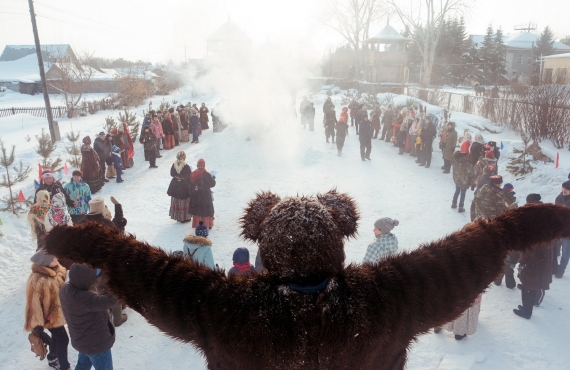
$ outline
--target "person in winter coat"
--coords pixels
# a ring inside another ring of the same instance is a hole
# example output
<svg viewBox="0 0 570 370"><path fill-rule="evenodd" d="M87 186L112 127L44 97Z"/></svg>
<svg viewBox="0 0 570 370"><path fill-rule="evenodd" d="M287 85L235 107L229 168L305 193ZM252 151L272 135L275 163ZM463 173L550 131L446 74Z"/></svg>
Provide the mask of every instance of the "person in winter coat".
<svg viewBox="0 0 570 370"><path fill-rule="evenodd" d="M403 155L404 154L404 150L409 128L413 121L413 119L411 118L405 118L400 128L398 134L397 139L399 150L399 155Z"/></svg>
<svg viewBox="0 0 570 370"><path fill-rule="evenodd" d="M453 332L456 340L460 340L464 339L468 335L473 335L477 330L479 313L480 313L482 294L479 295L472 304L460 317L445 325L443 327L445 330ZM434 332L438 333L441 331L441 327L434 328Z"/></svg>
<svg viewBox="0 0 570 370"><path fill-rule="evenodd" d="M250 262L250 256L248 248L238 248L234 251L232 261L233 265L228 272L228 276L234 275L237 276L248 276L252 274L256 271L254 267Z"/></svg>
<svg viewBox="0 0 570 370"><path fill-rule="evenodd" d="M501 214L506 210L508 206L506 202L503 190L500 187L503 181L501 176L491 176L489 184L485 185L476 193L473 201L475 204L475 218L482 217L488 219L492 219Z"/></svg>
<svg viewBox="0 0 570 370"><path fill-rule="evenodd" d="M360 127L358 132L360 144L360 150L361 160L363 161L367 160L371 160L370 156L372 147L371 146L371 142L373 134L372 129L371 123L366 116L360 123Z"/></svg>
<svg viewBox="0 0 570 370"><path fill-rule="evenodd" d="M76 262L99 266L109 279L108 288L152 324L175 339L190 343L204 353L206 366L227 369L336 369L384 370L405 368L409 348L419 335L453 320L470 307L481 292L485 290L502 268L502 261L508 250L524 251L534 245L570 234L570 209L554 205L537 205L513 209L489 222L470 223L462 230L416 249L396 254L376 264L345 265L344 239L356 235L359 217L356 205L348 195L331 191L317 196L281 197L270 192L261 193L249 203L242 218L242 236L258 243L267 273L256 274L244 279L189 262L128 235L114 235L106 227L94 223L54 229L46 238L46 250L57 257L72 257Z"/></svg>
<svg viewBox="0 0 570 370"><path fill-rule="evenodd" d="M514 186L510 183L508 183L503 186L503 190L505 193L505 198L509 206L512 207L516 202L516 194L514 190Z"/></svg>
<svg viewBox="0 0 570 370"><path fill-rule="evenodd" d="M212 269L216 268L214 261L212 250L212 243L208 236L208 227L201 220L195 230L195 234L188 234L184 239L183 254L187 259L191 259L196 263L202 263Z"/></svg>
<svg viewBox="0 0 570 370"><path fill-rule="evenodd" d="M51 207L50 198L50 193L46 190L41 190L36 195L37 202L33 204L27 215L27 220L30 226L32 238L37 241L37 251L45 246L45 236L46 232L45 225L45 218Z"/></svg>
<svg viewBox="0 0 570 370"><path fill-rule="evenodd" d="M491 166L493 169L493 176L496 172L496 166L497 162L492 152L488 151L490 152L485 153L484 157L480 159L477 163L474 168L474 172L477 179L479 179L481 175L483 175L485 168Z"/></svg>
<svg viewBox="0 0 570 370"><path fill-rule="evenodd" d="M483 186L489 183L491 175L492 177L495 170L493 166L489 165L490 166L486 166L483 170L483 173L478 179L476 183L476 191L477 191ZM475 168L474 171L475 173Z"/></svg>
<svg viewBox="0 0 570 370"><path fill-rule="evenodd" d="M299 111L301 118L301 125L303 125L303 128L306 129L306 126L308 122L307 118L307 114L308 106L309 108L311 102L308 100L306 96L305 96L301 102L300 104Z"/></svg>
<svg viewBox="0 0 570 370"><path fill-rule="evenodd" d="M169 214L171 218L183 223L189 222L191 218L189 214L190 196L190 176L192 171L190 166L186 162L186 155L184 151L179 151L171 168L170 172L172 179L168 188L167 193L171 198L171 204Z"/></svg>
<svg viewBox="0 0 570 370"><path fill-rule="evenodd" d="M563 277L566 268L570 259L570 238L562 238L561 241L562 248L561 249L561 256L559 265L555 266L555 277L559 279ZM561 191L559 195L555 199L555 204L567 207L570 207L570 180L563 183Z"/></svg>
<svg viewBox="0 0 570 370"><path fill-rule="evenodd" d="M143 144L144 150L145 161L148 161L150 164L149 168L159 168L156 165L157 142L157 138L153 132L151 131L149 127L146 127L139 138L139 142Z"/></svg>
<svg viewBox="0 0 570 370"><path fill-rule="evenodd" d="M83 176L82 171L76 170L72 172L72 179L63 187L71 199L78 203L73 207L67 206L70 215L73 223L76 223L83 219L88 212L89 214L89 206L88 204L91 199L91 191L89 185L85 183L82 178Z"/></svg>
<svg viewBox="0 0 570 370"><path fill-rule="evenodd" d="M350 111L351 126L354 126L355 124L357 114L360 109L360 105L357 99L353 99L349 105L348 107Z"/></svg>
<svg viewBox="0 0 570 370"><path fill-rule="evenodd" d="M75 370L89 370L92 366L96 369L113 370L111 349L115 341L115 328L111 318L110 309L118 302L111 294L98 294L90 290L95 282L100 271L83 264L76 263L71 266L69 273L69 281L63 285L60 291L60 298L64 316L67 321L72 347L78 351L78 358Z"/></svg>
<svg viewBox="0 0 570 370"><path fill-rule="evenodd" d="M381 113L382 114L379 104L375 104L374 108L371 115L371 121L372 127L374 132L373 139L377 139L381 127L380 124Z"/></svg>
<svg viewBox="0 0 570 370"><path fill-rule="evenodd" d="M199 143L199 139L200 123L198 116L196 112L193 112L191 117L190 120L190 124L192 131L193 135L193 139L191 143Z"/></svg>
<svg viewBox="0 0 570 370"><path fill-rule="evenodd" d="M126 168L130 168L134 166L134 158L135 152L133 143L131 135L126 122L122 122L119 129L119 131L122 126L123 137L122 135L123 142L125 143L125 150L123 158L123 162L126 162L126 165L124 164Z"/></svg>
<svg viewBox="0 0 570 370"><path fill-rule="evenodd" d="M65 327L66 322L62 310L58 293L66 278L67 270L58 263L58 259L41 249L31 257L32 271L28 279L26 291L25 323L24 331L34 333L49 343L49 352L47 356L49 366L58 369L66 370L70 369L67 350L69 339ZM44 328L51 332L51 338L45 333Z"/></svg>
<svg viewBox="0 0 570 370"><path fill-rule="evenodd" d="M409 130L409 133L411 137L412 148L411 151L410 156L415 157L417 157L418 152L416 143L419 132L419 130L421 127L421 122L420 118L416 117L413 122Z"/></svg>
<svg viewBox="0 0 570 370"><path fill-rule="evenodd" d="M197 227L201 219L210 230L214 226L214 210L212 193L211 188L215 187L216 183L215 176L210 174L206 169L204 159L199 159L197 163L197 169L193 171L190 177L191 182L190 207L189 212L192 216L192 227Z"/></svg>
<svg viewBox="0 0 570 370"><path fill-rule="evenodd" d="M384 140L387 142L389 142L391 138L391 134L390 136L393 120L394 122L394 117L392 105L389 105L387 109L382 118L381 123L383 124L382 133L380 139L380 140Z"/></svg>
<svg viewBox="0 0 570 370"><path fill-rule="evenodd" d="M425 122L420 134L421 144L421 156L418 156L419 164L421 166L425 166L425 168L430 168L433 148L432 150L433 141L436 135L436 128L431 119L427 118L426 117Z"/></svg>
<svg viewBox="0 0 570 370"><path fill-rule="evenodd" d="M327 98L323 105L323 114L327 115L325 114L332 109L330 108L335 106L334 105L330 97L327 97Z"/></svg>
<svg viewBox="0 0 570 370"><path fill-rule="evenodd" d="M182 142L186 142L190 141L189 139L190 121L190 117L185 107L181 105L179 108L180 121L181 125L181 134L180 141ZM214 120L214 116L213 115L212 120Z"/></svg>
<svg viewBox="0 0 570 370"><path fill-rule="evenodd" d="M476 165L480 159L484 156L484 151L483 147L485 143L483 138L481 134L477 133L476 133L470 147L470 154L469 158L470 162L472 165Z"/></svg>
<svg viewBox="0 0 570 370"><path fill-rule="evenodd" d="M450 173L451 165L451 159L455 151L455 148L457 144L457 132L455 129L455 122L449 122L446 131L444 139L442 143L442 149L444 164L442 168L444 173Z"/></svg>
<svg viewBox="0 0 570 370"><path fill-rule="evenodd" d="M103 182L109 182L109 180L105 178L106 170L106 164L108 159L110 158L112 146L108 140L106 140L106 136L104 132L100 132L98 137L94 141L93 148L97 154L99 158L100 172L100 176Z"/></svg>
<svg viewBox="0 0 570 370"><path fill-rule="evenodd" d="M336 126L336 144L338 153L337 154L339 157L342 153L342 150L344 145L345 139L348 134L348 115L347 111L348 111L347 107L344 107L339 120Z"/></svg>
<svg viewBox="0 0 570 370"><path fill-rule="evenodd" d="M168 150L172 149L175 145L174 132L174 124L171 118L171 117L170 113L166 113L161 123L164 135L164 138L163 149Z"/></svg>
<svg viewBox="0 0 570 370"><path fill-rule="evenodd" d="M355 126L356 134L360 133L359 132L359 126L360 124L365 118L368 119L368 113L365 105L361 105L360 109L357 113L355 122Z"/></svg>
<svg viewBox="0 0 570 370"><path fill-rule="evenodd" d="M161 150L161 142L164 138L165 137L161 123L159 120L158 115L154 115L151 124L151 129L157 139L157 158L159 158L162 156L158 155L158 150Z"/></svg>
<svg viewBox="0 0 570 370"><path fill-rule="evenodd" d="M527 319L531 318L533 311L533 306L540 304L552 281L552 250L555 242L542 243L523 253L519 260L519 271L518 276L521 282L521 289L522 307L520 304L517 309L513 309L514 314ZM527 204L542 204L539 194L532 194L527 197Z"/></svg>
<svg viewBox="0 0 570 370"><path fill-rule="evenodd" d="M314 126L315 112L314 103L311 102L309 106L307 107L306 116L307 122L309 126L309 130L312 131L314 131Z"/></svg>
<svg viewBox="0 0 570 370"><path fill-rule="evenodd" d="M100 161L99 157L95 151L91 146L91 139L87 136L83 138L83 144L81 148L81 154L82 158L81 163L81 171L83 174L83 181L88 184L93 194L97 192L102 188L103 184L103 179L100 172Z"/></svg>
<svg viewBox="0 0 570 370"><path fill-rule="evenodd" d="M46 232L50 232L55 226L62 224L72 226L73 222L70 214L69 214L67 206L65 202L65 197L63 193L58 193L51 198L51 205L49 210L46 215L44 220L44 224Z"/></svg>
<svg viewBox="0 0 570 370"><path fill-rule="evenodd" d="M451 160L453 168L453 178L456 188L453 198L451 208L453 209L457 208L457 201L460 194L458 212L461 213L465 212L464 203L467 189L471 186L474 180L474 173L473 168L469 162L468 158L467 147L462 145L461 151L457 151L453 156Z"/></svg>
<svg viewBox="0 0 570 370"><path fill-rule="evenodd" d="M208 124L209 120L208 116L209 110L206 106L205 103L202 103L200 109L199 107L200 123L202 129L205 130L209 129L209 125Z"/></svg>
<svg viewBox="0 0 570 370"><path fill-rule="evenodd" d="M326 142L329 143L329 138L332 138L332 143L335 143L335 129L337 122L336 114L335 110L334 105L330 107L330 110L325 113L325 124L324 122L325 132Z"/></svg>
<svg viewBox="0 0 570 370"><path fill-rule="evenodd" d="M175 146L179 146L179 144L181 136L181 124L180 117L178 111L175 111L174 108L169 108L169 112L171 116L173 123L174 132Z"/></svg>
<svg viewBox="0 0 570 370"><path fill-rule="evenodd" d="M113 133L113 140L114 144L121 149L121 158L123 165L123 169L130 168L131 166L128 156L128 152L132 147L132 141L130 141L125 132L123 126L119 125L118 127L111 130L112 135Z"/></svg>
<svg viewBox="0 0 570 370"><path fill-rule="evenodd" d="M116 181L117 183L121 183L125 181L122 179L123 169L123 165L121 155L121 149L117 146L113 146L112 151L112 155L113 161L117 176Z"/></svg>
<svg viewBox="0 0 570 370"><path fill-rule="evenodd" d="M382 218L375 221L373 231L376 238L374 242L368 246L363 262L364 263L371 263L376 264L387 257L395 254L398 249L398 241L395 235L391 233L394 227L399 225L399 220L388 218Z"/></svg>

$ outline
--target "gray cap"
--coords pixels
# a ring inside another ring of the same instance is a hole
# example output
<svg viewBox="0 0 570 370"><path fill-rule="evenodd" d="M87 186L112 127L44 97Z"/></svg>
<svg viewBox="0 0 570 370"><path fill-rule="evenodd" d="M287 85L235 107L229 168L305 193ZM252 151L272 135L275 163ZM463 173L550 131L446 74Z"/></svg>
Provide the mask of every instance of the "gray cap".
<svg viewBox="0 0 570 370"><path fill-rule="evenodd" d="M38 265L47 266L51 264L55 257L52 255L48 254L45 250L41 249L33 255L30 259L30 261Z"/></svg>
<svg viewBox="0 0 570 370"><path fill-rule="evenodd" d="M374 224L375 228L382 232L383 234L387 234L391 232L391 231L395 226L399 225L399 221L395 219L388 218L386 217L387 218L382 218L377 220Z"/></svg>

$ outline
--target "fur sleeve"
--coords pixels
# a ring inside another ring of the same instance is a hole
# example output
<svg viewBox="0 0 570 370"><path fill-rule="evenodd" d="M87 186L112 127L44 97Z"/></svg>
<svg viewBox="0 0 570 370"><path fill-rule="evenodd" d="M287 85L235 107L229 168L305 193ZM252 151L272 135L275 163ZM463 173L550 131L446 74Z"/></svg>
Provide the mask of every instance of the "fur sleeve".
<svg viewBox="0 0 570 370"><path fill-rule="evenodd" d="M201 316L200 302L205 300L209 294L214 294L225 281L224 274L180 257L173 256L160 249L138 241L132 235L123 235L105 225L91 222L72 227L59 226L53 229L46 239L46 248L49 253L62 258L67 258L79 263L85 263L93 267L100 268L108 278L108 288L116 297L141 314L151 323L170 336L185 341L198 340L197 333L205 335L207 330L200 330L200 324L207 325Z"/></svg>
<svg viewBox="0 0 570 370"><path fill-rule="evenodd" d="M402 328L411 338L434 327L440 326L455 319L465 311L482 291L491 283L502 270L505 256L509 250L523 251L534 245L562 237L570 237L570 209L553 205L531 205L509 211L489 222L481 221L467 225L463 230L450 235L443 239L421 247L412 252L390 257L377 265L364 265L365 270L374 269L373 276L378 294L390 298L382 301L382 306L377 315L381 316L388 312L398 312L404 319L406 328Z"/></svg>

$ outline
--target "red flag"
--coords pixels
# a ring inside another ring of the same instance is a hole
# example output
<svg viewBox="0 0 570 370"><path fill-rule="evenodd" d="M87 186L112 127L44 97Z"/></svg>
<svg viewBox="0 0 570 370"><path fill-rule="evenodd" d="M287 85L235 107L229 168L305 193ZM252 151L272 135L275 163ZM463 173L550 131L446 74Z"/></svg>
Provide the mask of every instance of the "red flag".
<svg viewBox="0 0 570 370"><path fill-rule="evenodd" d="M65 163L64 170L65 174L67 175L69 171L69 169L67 163Z"/></svg>
<svg viewBox="0 0 570 370"><path fill-rule="evenodd" d="M39 181L41 184L43 172L41 164L38 164L39 170Z"/></svg>
<svg viewBox="0 0 570 370"><path fill-rule="evenodd" d="M18 202L25 202L25 198L21 189L18 195Z"/></svg>
<svg viewBox="0 0 570 370"><path fill-rule="evenodd" d="M559 168L559 153L557 153L556 157L555 168Z"/></svg>

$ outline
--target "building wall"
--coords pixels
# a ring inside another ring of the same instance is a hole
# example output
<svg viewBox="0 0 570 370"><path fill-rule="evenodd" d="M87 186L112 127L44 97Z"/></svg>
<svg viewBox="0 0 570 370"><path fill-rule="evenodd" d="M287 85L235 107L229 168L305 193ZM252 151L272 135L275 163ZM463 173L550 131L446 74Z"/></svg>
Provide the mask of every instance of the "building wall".
<svg viewBox="0 0 570 370"><path fill-rule="evenodd" d="M531 73L533 60L532 54L532 50L508 49L506 59L506 69L509 80L513 80L522 76L525 77L529 77Z"/></svg>
<svg viewBox="0 0 570 370"><path fill-rule="evenodd" d="M564 58L552 58L544 59L543 66L543 81L547 83L557 82L562 83L567 83L570 76L570 57L566 57Z"/></svg>

